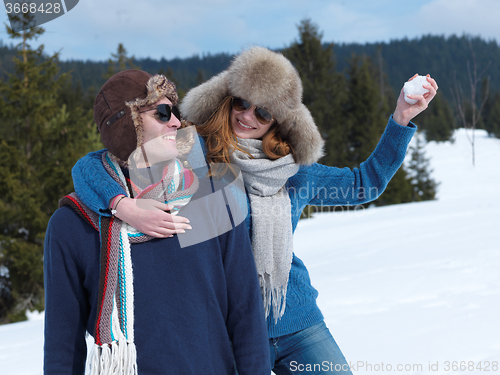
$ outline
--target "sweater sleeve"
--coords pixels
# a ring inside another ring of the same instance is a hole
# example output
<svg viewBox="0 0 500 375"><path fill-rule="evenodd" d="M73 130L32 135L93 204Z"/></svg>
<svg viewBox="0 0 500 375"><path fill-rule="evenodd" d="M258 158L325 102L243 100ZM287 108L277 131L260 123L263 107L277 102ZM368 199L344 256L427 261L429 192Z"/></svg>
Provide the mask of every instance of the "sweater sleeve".
<svg viewBox="0 0 500 375"><path fill-rule="evenodd" d="M82 227L82 223L70 209L66 207L56 211L49 223L45 237L44 254L45 311L44 350L44 373L53 375L64 374L84 374L87 351L85 336L90 312L89 295L84 286L85 278L82 265L77 256L76 244L84 238L73 229L77 227Z"/></svg>
<svg viewBox="0 0 500 375"><path fill-rule="evenodd" d="M228 293L228 308L227 327L229 336L232 344L238 375L267 375L271 373L267 332L262 301L255 264L251 250L250 240L245 223L241 223L224 236L225 246L224 263Z"/></svg>
<svg viewBox="0 0 500 375"><path fill-rule="evenodd" d="M297 174L288 180L289 195L295 195L301 203L300 209L304 208L307 204L321 206L348 205L355 205L369 202L378 198L383 192L391 179L403 163L408 145L417 128L412 122L407 126L402 126L396 123L391 117L380 140L375 149L368 159L360 164L359 168L340 168L327 166L316 163L310 166L302 166Z"/></svg>
<svg viewBox="0 0 500 375"><path fill-rule="evenodd" d="M93 211L104 216L112 216L109 207L109 202L115 197L120 194L127 195L120 185L111 177L102 164L102 156L106 149L88 153L87 155L78 160L72 170L72 175L75 191L84 204ZM205 173L206 160L204 159L205 155L205 141L200 135L198 138L203 151L203 155L194 153L188 157L188 162L195 168L201 169L201 173Z"/></svg>
<svg viewBox="0 0 500 375"><path fill-rule="evenodd" d="M84 204L90 208L91 210L104 216L112 216L109 207L109 203L112 198L120 194L127 195L118 183L111 177L102 164L102 154L108 150L105 149L90 153L78 160L72 170L72 175L75 191Z"/></svg>

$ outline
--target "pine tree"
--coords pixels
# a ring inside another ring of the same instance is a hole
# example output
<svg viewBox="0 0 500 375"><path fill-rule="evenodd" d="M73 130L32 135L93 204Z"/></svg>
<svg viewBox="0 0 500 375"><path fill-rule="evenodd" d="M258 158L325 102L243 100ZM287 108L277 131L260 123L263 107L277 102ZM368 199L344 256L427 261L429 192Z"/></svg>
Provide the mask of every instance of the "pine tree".
<svg viewBox="0 0 500 375"><path fill-rule="evenodd" d="M388 115L388 100L392 98L389 86L385 87L384 84L387 80L383 67L383 58L379 58L377 68L368 58L352 56L349 67L347 82L343 75L335 71L332 44L324 46L321 42L322 35L311 21L306 19L299 26L299 40L283 51L296 67L302 80L304 89L303 102L309 108L324 139L326 155L320 162L324 164L342 167L356 167L370 156L377 144L386 126ZM395 175L384 195L383 200L377 200L375 204L385 204L406 202L411 200L411 185L403 168ZM310 209L303 212L305 217L310 216Z"/></svg>
<svg viewBox="0 0 500 375"><path fill-rule="evenodd" d="M110 78L115 74L122 71L129 69L138 69L140 68L133 63L134 56L128 57L127 55L127 51L122 43L119 43L116 53L112 54L110 59L108 59L108 68L107 73L103 76L106 80Z"/></svg>
<svg viewBox="0 0 500 375"><path fill-rule="evenodd" d="M317 27L309 19L305 19L298 25L299 35L299 40L291 44L291 46L283 50L283 54L293 63L300 75L303 86L303 102L309 109L325 141L325 157L320 160L323 164L333 165L342 159L338 157L339 149L345 144L342 140L346 134L341 116L341 109L342 103L345 99L345 85L342 75L336 72L332 44L322 45L322 36Z"/></svg>
<svg viewBox="0 0 500 375"><path fill-rule="evenodd" d="M57 207L58 199L73 190L70 171L76 160L86 152L99 147L97 133L92 121L92 113L77 107L70 108L65 104L61 104L60 89L70 77L66 74L59 74L57 53L48 57L43 53L43 44L36 50L29 45L30 40L43 34L43 28L33 28L17 33L8 28L8 33L12 38L21 40L17 47L18 55L15 59L15 72L8 74L8 80L0 82L0 132L1 138L0 157L2 161L0 168L0 323L23 320L27 309L43 309L43 240L49 217Z"/></svg>
<svg viewBox="0 0 500 375"><path fill-rule="evenodd" d="M379 86L384 79L385 75L380 65L377 69L368 57L353 56L350 61L348 72L348 99L347 104L344 108L344 116L348 130L348 135L345 140L347 147L346 155L347 159L346 165L350 167L358 167L360 163L366 160L374 150L387 124L388 101L392 96ZM382 195L373 203L376 205L398 204L411 201L412 195L412 188L406 168L402 166L392 178Z"/></svg>
<svg viewBox="0 0 500 375"><path fill-rule="evenodd" d="M418 131L425 131L426 140L429 141L444 142L450 140L453 134L456 124L452 109L446 100L442 95L436 95L431 104L427 109L412 120L416 124L418 125Z"/></svg>
<svg viewBox="0 0 500 375"><path fill-rule="evenodd" d="M202 69L198 69L197 78L196 76L196 81L197 85L199 85L206 81L204 74Z"/></svg>
<svg viewBox="0 0 500 375"><path fill-rule="evenodd" d="M173 69L169 66L168 66L166 70L163 68L159 69L159 70L157 74L161 74L174 83L176 86L177 93L179 98L179 102L182 102L181 101L184 96L186 92L187 91L180 89L177 77L174 73ZM201 70L200 70L198 76L199 79L200 75Z"/></svg>
<svg viewBox="0 0 500 375"><path fill-rule="evenodd" d="M490 99L488 108L486 112L485 117L484 124L481 125L487 131L490 136L494 136L500 139L500 93L496 92Z"/></svg>
<svg viewBox="0 0 500 375"><path fill-rule="evenodd" d="M402 166L396 173L391 180L385 190L377 200L373 202L376 206L381 206L395 204L407 203L412 201L413 195L413 188L410 181L409 175L404 166Z"/></svg>
<svg viewBox="0 0 500 375"><path fill-rule="evenodd" d="M415 146L410 147L411 153L411 160L409 164L408 169L413 189L412 194L412 201L423 201L435 199L438 183L432 179L431 175L432 171L430 169L429 159L425 157L424 146L423 140L417 136Z"/></svg>
<svg viewBox="0 0 500 375"><path fill-rule="evenodd" d="M390 84L389 78L386 69L386 62L383 56L383 52L384 50L382 45L378 45L376 51L374 58L376 62L374 65L374 80L378 83L379 93L380 102L379 103L380 108L384 111L387 118L389 117L392 112L392 105L396 102L397 98L395 95L394 91Z"/></svg>
<svg viewBox="0 0 500 375"><path fill-rule="evenodd" d="M347 149L348 167L358 166L362 162L368 158L375 148L383 132L387 122L386 114L387 110L381 105L382 101L379 89L376 83L373 79L374 75L374 69L370 60L365 57L354 56L351 60L348 73L348 99L347 104L344 109L344 117L347 125L348 133L345 142L347 142Z"/></svg>

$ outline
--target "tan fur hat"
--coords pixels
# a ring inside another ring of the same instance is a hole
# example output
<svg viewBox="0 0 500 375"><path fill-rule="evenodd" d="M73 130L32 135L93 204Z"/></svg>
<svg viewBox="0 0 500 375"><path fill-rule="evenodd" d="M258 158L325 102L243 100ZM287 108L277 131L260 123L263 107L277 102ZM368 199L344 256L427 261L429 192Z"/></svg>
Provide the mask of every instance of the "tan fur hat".
<svg viewBox="0 0 500 375"><path fill-rule="evenodd" d="M98 127L104 146L114 155L123 161L127 161L131 153L142 144L142 122L139 112L139 108L153 104L163 98L168 98L173 105L177 105L178 99L175 84L162 75L153 76L146 72L138 70L127 70L116 74L105 83L97 95L94 104L94 119Z"/></svg>
<svg viewBox="0 0 500 375"><path fill-rule="evenodd" d="M181 112L185 119L199 125L207 121L218 105L227 96L236 96L246 100L256 106L264 108L272 113L279 126L279 134L292 145L294 160L299 164L311 164L317 161L323 154L323 147L324 143L309 111L302 102L302 84L298 73L289 60L279 53L274 52L262 47L254 47L235 57L228 69L204 83L194 88L187 93L180 106Z"/></svg>

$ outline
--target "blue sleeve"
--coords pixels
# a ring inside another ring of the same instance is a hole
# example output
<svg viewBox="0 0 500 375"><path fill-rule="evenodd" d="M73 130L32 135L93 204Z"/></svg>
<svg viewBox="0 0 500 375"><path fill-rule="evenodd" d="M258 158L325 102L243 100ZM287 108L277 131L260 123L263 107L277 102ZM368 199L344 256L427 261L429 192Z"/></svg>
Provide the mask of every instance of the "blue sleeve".
<svg viewBox="0 0 500 375"><path fill-rule="evenodd" d="M109 202L115 197L120 194L127 195L121 187L108 173L102 164L102 156L106 149L101 150L89 153L78 161L72 169L72 175L75 191L84 204L89 207L92 211L104 216L112 216L109 207ZM188 158L188 162L195 168L197 168L204 173L206 164L205 158L205 142L203 138L199 136L200 143L203 151L203 155L193 154Z"/></svg>
<svg viewBox="0 0 500 375"><path fill-rule="evenodd" d="M299 200L301 210L308 204L320 206L351 205L363 204L377 199L383 192L391 179L403 163L409 143L417 128L412 122L407 126L402 126L396 123L391 117L385 131L375 149L368 159L360 164L359 168L339 168L316 164L301 167L296 175L289 179L288 186L290 196L296 195L295 198Z"/></svg>
<svg viewBox="0 0 500 375"><path fill-rule="evenodd" d="M228 292L228 315L226 323L230 339L233 345L233 349L238 375L267 375L271 373L267 332L262 299L248 232L245 223L242 223L224 235L225 247L224 263Z"/></svg>
<svg viewBox="0 0 500 375"><path fill-rule="evenodd" d="M84 204L89 207L92 211L104 216L112 216L108 207L111 199L120 194L127 195L121 187L109 174L105 169L102 163L102 154L108 150L105 149L90 153L78 160L72 170L72 175L75 191Z"/></svg>
<svg viewBox="0 0 500 375"><path fill-rule="evenodd" d="M44 254L45 317L44 342L44 373L53 375L74 374L84 374L87 351L85 336L90 310L89 293L84 286L86 278L85 269L77 255L80 250L84 254L89 248L82 249L80 244L89 243L89 233L78 233L83 224L69 208L65 207L56 211L50 220L45 237Z"/></svg>

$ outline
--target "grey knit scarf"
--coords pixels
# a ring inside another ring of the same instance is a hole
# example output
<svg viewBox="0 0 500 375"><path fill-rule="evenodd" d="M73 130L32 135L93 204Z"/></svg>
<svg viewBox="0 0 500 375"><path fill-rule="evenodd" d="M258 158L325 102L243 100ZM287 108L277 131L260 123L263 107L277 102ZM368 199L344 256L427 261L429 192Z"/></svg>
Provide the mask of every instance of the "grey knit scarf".
<svg viewBox="0 0 500 375"><path fill-rule="evenodd" d="M233 151L230 161L241 169L245 186L250 198L252 225L252 247L264 302L265 313L268 318L272 306L273 316L276 322L284 314L286 303L286 296L288 280L293 254L293 240L291 216L291 205L287 190L284 188L285 182L299 170L291 154L275 160L270 160L262 150L262 141L254 139L245 139L237 138L240 147L248 152L251 156L238 150Z"/></svg>

